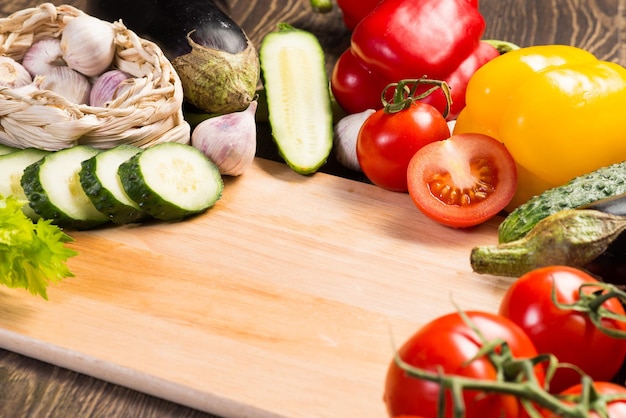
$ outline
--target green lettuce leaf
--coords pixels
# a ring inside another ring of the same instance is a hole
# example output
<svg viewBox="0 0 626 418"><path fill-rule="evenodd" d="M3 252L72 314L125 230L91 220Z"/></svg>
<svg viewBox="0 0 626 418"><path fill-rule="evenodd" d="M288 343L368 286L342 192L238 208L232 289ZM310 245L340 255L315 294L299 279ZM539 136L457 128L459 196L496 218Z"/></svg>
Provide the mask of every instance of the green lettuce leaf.
<svg viewBox="0 0 626 418"><path fill-rule="evenodd" d="M78 253L64 245L74 240L66 234L57 226L52 224L50 220L39 219L35 223L22 212L23 202L12 196L5 197L0 196L0 284L13 288L23 288L35 295L39 295L47 300L47 287L50 282L58 282L65 278L74 276L67 266L66 261L71 257Z"/></svg>

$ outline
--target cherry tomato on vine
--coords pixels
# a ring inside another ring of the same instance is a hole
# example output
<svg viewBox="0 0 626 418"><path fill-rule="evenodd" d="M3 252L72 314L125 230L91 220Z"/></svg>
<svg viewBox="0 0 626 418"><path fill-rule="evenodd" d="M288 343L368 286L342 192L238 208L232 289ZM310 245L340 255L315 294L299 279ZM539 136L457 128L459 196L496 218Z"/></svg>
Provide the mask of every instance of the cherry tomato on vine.
<svg viewBox="0 0 626 418"><path fill-rule="evenodd" d="M389 113L382 109L378 110L365 121L360 130L357 139L357 157L363 172L372 183L391 191L407 192L407 168L410 160L417 151L429 143L442 140L450 136L450 131L445 116L431 105L414 101L408 108L395 112Z"/></svg>
<svg viewBox="0 0 626 418"><path fill-rule="evenodd" d="M448 139L427 145L414 154L409 164L407 173L409 194L420 211L430 218L444 225L461 228L477 225L498 214L510 201L515 193L517 182L517 171L514 159L503 144L485 134L455 134Z"/></svg>
<svg viewBox="0 0 626 418"><path fill-rule="evenodd" d="M496 379L497 370L490 358L486 355L476 356L484 343L468 325L459 313L455 312L437 318L425 325L406 341L398 351L400 358L415 367L437 373L493 380ZM389 366L386 378L384 397L389 417L395 417L401 415L417 415L427 418L438 418L438 399L440 392L440 384L407 375L404 370L393 360ZM519 327L506 318L490 313L473 311L465 313L470 320L484 336L487 341L501 339L507 342L513 355L516 359L536 357L537 353L531 341ZM464 390L463 395L466 409L465 418L514 418L523 417L527 414L515 396ZM452 397L446 392L446 418L452 417ZM534 369L539 385L543 384L543 367L538 366Z"/></svg>
<svg viewBox="0 0 626 418"><path fill-rule="evenodd" d="M581 270L564 266L550 266L531 271L517 279L508 289L501 302L499 313L510 319L522 328L533 342L539 352L554 354L560 362L566 362L578 366L594 380L611 380L617 373L626 358L626 340L609 336L597 328L586 314L570 309L561 309L553 303L552 295L554 287L556 299L560 304L571 304L580 300L579 289L581 285L599 283L596 279ZM550 391L557 393L580 382L581 375L570 368L559 368L550 383ZM610 298L603 303L602 307L618 315L626 315L619 298ZM601 322L604 327L626 332L626 322L605 318ZM594 286L585 288L584 292L589 295L600 288Z"/></svg>
<svg viewBox="0 0 626 418"><path fill-rule="evenodd" d="M611 395L621 395L619 399L612 400L608 402L605 408L606 415L603 415L612 418L626 418L626 387L610 382L600 381L593 382L594 391L600 396ZM578 384L561 392L561 395L580 395L583 388L582 384ZM561 415L557 415L553 412L547 411L542 411L542 416L546 418L558 418L563 416ZM601 415L592 411L588 413L588 418L599 418Z"/></svg>

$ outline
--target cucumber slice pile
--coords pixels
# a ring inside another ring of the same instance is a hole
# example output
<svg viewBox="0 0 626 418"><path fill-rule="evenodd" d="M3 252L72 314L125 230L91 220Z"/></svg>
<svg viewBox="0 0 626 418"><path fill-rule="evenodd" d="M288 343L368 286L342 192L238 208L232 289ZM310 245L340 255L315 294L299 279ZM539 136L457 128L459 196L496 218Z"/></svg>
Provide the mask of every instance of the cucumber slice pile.
<svg viewBox="0 0 626 418"><path fill-rule="evenodd" d="M62 227L78 230L88 229L110 222L121 224L139 222L154 218L167 221L179 220L210 208L222 195L224 184L217 166L198 150L188 145L176 143L161 143L144 150L125 144L105 151L82 145L54 152L31 149L17 150L5 155L0 155L0 194L11 194L23 197L27 204L24 210L29 216L47 219Z"/></svg>

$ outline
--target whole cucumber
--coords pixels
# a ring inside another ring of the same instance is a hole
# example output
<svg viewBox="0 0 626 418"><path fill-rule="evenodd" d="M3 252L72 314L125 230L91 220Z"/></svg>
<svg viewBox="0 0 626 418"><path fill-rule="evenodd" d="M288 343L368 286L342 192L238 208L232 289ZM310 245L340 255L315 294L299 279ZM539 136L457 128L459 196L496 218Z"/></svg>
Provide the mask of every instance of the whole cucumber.
<svg viewBox="0 0 626 418"><path fill-rule="evenodd" d="M623 162L600 168L588 174L574 178L564 185L550 189L532 198L512 211L499 226L498 233L498 242L503 243L514 241L523 237L541 220L561 210L570 209L576 209L593 203L597 201L626 193L626 162Z"/></svg>

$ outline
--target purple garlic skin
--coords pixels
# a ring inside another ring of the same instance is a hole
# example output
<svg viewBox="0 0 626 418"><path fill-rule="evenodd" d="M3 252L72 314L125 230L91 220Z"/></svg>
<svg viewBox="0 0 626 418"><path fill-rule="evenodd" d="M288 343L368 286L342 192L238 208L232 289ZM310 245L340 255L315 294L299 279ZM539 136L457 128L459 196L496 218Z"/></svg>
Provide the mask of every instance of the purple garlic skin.
<svg viewBox="0 0 626 418"><path fill-rule="evenodd" d="M191 140L192 145L201 151L206 156L217 165L222 175L237 176L242 175L252 163L256 153L256 123L255 116L258 102L252 101L246 109L242 111L229 113L213 117L205 120L196 126L192 133Z"/></svg>
<svg viewBox="0 0 626 418"><path fill-rule="evenodd" d="M104 73L96 79L92 87L89 100L90 106L97 107L107 107L108 103L120 96L130 88L131 84L126 82L127 80L132 79L132 76L122 71L116 69L114 70L110 70Z"/></svg>

